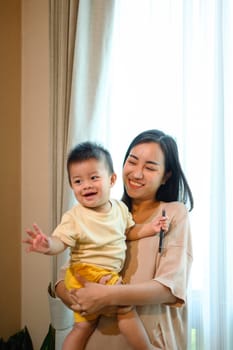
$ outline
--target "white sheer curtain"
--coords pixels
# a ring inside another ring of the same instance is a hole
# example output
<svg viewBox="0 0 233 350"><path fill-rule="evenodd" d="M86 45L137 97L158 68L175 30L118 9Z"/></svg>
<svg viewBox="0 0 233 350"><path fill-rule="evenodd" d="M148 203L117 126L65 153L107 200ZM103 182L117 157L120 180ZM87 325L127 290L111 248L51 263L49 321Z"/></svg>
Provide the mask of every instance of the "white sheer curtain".
<svg viewBox="0 0 233 350"><path fill-rule="evenodd" d="M113 19L114 1L105 0L97 1L87 0L85 1L80 1L78 17L74 68L72 85L71 108L71 121L69 129L69 141L70 146L87 139L91 139L97 141L102 141L107 139L108 129L108 108L109 70L112 41Z"/></svg>
<svg viewBox="0 0 233 350"><path fill-rule="evenodd" d="M119 198L122 190L121 177L121 164L128 144L137 133L149 128L161 129L175 137L179 146L182 164L193 191L195 207L190 215L193 235L194 257L189 296L190 350L231 350L233 345L233 278L232 273L233 259L232 216L233 181L232 145L233 55L233 2L229 0L119 0L115 2L110 0L81 0L79 9L78 40L76 47L76 70L73 81L72 112L73 121L70 128L70 141L74 143L86 137L100 141L110 149L119 178L113 194Z"/></svg>

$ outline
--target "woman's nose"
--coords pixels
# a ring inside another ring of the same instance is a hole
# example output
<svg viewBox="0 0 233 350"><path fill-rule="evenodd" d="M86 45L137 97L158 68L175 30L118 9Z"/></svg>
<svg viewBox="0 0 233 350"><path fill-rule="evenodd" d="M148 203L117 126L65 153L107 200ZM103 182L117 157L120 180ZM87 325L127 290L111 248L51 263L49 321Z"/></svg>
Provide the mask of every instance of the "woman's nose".
<svg viewBox="0 0 233 350"><path fill-rule="evenodd" d="M135 170L133 173L133 175L135 179L139 179L143 178L143 173L142 169L138 169L140 168L136 169Z"/></svg>

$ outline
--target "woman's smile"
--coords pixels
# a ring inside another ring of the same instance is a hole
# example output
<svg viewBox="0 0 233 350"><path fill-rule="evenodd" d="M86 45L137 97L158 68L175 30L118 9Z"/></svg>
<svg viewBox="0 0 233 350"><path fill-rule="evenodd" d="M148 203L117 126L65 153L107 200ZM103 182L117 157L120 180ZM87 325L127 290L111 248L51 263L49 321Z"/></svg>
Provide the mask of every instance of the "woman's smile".
<svg viewBox="0 0 233 350"><path fill-rule="evenodd" d="M143 184L131 179L128 179L128 183L130 187L135 188L140 188L144 186L144 184Z"/></svg>

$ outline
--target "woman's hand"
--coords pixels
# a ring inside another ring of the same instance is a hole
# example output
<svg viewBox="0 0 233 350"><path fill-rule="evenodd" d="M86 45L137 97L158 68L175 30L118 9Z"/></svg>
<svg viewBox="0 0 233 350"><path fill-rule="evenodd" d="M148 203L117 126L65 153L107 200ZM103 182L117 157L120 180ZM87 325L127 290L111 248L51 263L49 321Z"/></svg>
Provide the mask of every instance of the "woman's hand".
<svg viewBox="0 0 233 350"><path fill-rule="evenodd" d="M73 302L71 306L71 310L77 311L81 313L81 315L86 315L98 312L103 313L116 313L117 307L108 307L108 294L109 286L99 283L95 283L87 281L86 279L78 275L75 276L84 287L79 289L74 289L70 291L70 296ZM102 283L107 281L106 278ZM118 282L121 283L121 281Z"/></svg>

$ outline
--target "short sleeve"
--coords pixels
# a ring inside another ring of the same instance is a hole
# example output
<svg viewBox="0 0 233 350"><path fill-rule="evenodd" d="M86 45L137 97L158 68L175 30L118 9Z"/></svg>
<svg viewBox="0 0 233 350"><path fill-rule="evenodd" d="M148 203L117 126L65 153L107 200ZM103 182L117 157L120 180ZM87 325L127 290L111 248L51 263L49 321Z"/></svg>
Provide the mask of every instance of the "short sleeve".
<svg viewBox="0 0 233 350"><path fill-rule="evenodd" d="M74 228L75 226L73 218L69 211L62 216L62 219L60 223L53 232L52 235L52 236L57 237L62 240L65 244L71 247L75 247L76 242L77 238L77 234L75 229Z"/></svg>
<svg viewBox="0 0 233 350"><path fill-rule="evenodd" d="M169 288L175 296L179 299L178 304L173 306L180 306L186 302L186 292L193 258L189 216L186 207L180 203L171 204L167 213L168 217L171 219L168 233L165 235L163 252L157 255L157 266L154 279Z"/></svg>

